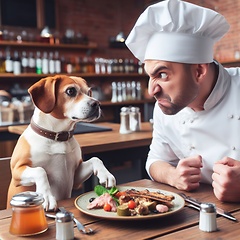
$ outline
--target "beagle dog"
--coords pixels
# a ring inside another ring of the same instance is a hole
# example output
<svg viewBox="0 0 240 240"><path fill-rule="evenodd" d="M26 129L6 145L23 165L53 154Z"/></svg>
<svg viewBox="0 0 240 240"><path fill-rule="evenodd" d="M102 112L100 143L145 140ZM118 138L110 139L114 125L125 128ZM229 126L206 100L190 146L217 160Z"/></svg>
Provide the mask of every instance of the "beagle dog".
<svg viewBox="0 0 240 240"><path fill-rule="evenodd" d="M45 200L43 204L45 211L53 210L57 209L57 201L71 197L72 188L77 188L93 174L97 176L100 184L105 184L106 187L111 187L116 185L116 181L114 177L105 167L101 160L95 156L87 161L83 161L80 147L73 134L75 124L80 121L85 122L90 122L99 118L101 114L100 104L97 100L91 97L91 91L84 79L79 77L70 77L62 75L57 75L53 77L47 77L42 79L31 86L28 91L35 106L35 109L30 124L20 137L13 152L11 160L11 167L12 177L8 192L8 208L11 207L9 203L13 195L23 191L35 191L41 193Z"/></svg>

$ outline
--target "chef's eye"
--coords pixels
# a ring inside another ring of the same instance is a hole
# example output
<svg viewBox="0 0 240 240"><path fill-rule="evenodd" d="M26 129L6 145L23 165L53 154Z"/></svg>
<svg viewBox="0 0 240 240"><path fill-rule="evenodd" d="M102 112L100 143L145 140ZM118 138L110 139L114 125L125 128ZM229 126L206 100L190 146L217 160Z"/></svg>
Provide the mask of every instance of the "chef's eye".
<svg viewBox="0 0 240 240"><path fill-rule="evenodd" d="M75 97L77 95L77 91L76 88L72 87L71 87L66 90L66 94L70 97Z"/></svg>
<svg viewBox="0 0 240 240"><path fill-rule="evenodd" d="M161 73L160 72L159 77L163 79L167 78L167 74L163 72L164 73Z"/></svg>
<svg viewBox="0 0 240 240"><path fill-rule="evenodd" d="M87 93L88 96L91 97L92 97L92 91L90 87Z"/></svg>

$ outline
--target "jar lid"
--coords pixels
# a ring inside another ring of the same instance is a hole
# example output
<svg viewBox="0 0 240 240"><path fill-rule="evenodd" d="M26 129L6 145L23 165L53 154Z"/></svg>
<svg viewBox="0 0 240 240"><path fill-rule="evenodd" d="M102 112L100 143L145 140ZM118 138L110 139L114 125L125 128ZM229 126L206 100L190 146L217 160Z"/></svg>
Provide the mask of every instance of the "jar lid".
<svg viewBox="0 0 240 240"><path fill-rule="evenodd" d="M212 213L216 212L215 204L211 203L202 203L200 206L201 211L204 212L208 213Z"/></svg>
<svg viewBox="0 0 240 240"><path fill-rule="evenodd" d="M65 211L66 212L57 212L56 215L56 221L59 222L68 222L72 221L74 217L73 213Z"/></svg>
<svg viewBox="0 0 240 240"><path fill-rule="evenodd" d="M14 206L22 207L35 206L42 204L44 202L44 198L43 198L42 194L35 192L29 191L25 191L27 192L22 192L13 196L10 202L11 205Z"/></svg>

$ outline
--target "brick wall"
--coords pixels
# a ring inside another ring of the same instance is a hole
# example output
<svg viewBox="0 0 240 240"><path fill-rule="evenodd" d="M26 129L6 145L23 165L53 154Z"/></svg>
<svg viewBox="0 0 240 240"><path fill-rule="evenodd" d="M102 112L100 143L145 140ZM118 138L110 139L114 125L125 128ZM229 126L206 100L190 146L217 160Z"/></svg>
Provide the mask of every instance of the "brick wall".
<svg viewBox="0 0 240 240"><path fill-rule="evenodd" d="M127 35L138 17L148 3L156 2L158 1L146 0L114 0L116 1L108 0L59 0L59 25L61 31L64 32L66 28L71 28L76 32L80 32L88 35L89 39L94 42L97 42L99 49L97 54L102 56L111 58L132 57L131 53L126 49L117 49L109 48L109 37L116 36L119 31L123 31ZM231 26L230 31L215 45L215 57L221 61L230 61L234 60L236 51L240 50L240 41L239 43L240 27L239 15L240 9L240 0L227 0L223 1L219 0L187 0L187 1L216 10L225 16Z"/></svg>
<svg viewBox="0 0 240 240"><path fill-rule="evenodd" d="M222 62L226 62L235 61L236 59L236 55L235 57L236 52L240 52L240 23L239 19L240 15L240 0L227 0L223 1L219 0L190 0L187 2L191 2L197 4L201 6L207 7L216 11L222 14L226 19L230 25L230 29L228 33L218 42L216 43L215 48L215 58Z"/></svg>
<svg viewBox="0 0 240 240"><path fill-rule="evenodd" d="M98 49L97 54L104 57L113 58L132 57L132 54L126 49L121 49L109 48L109 38L117 35L122 30L126 36L129 33L137 18L144 8L144 0L91 0L59 0L59 27L60 32L65 32L66 28L70 28L77 32L88 35L90 41L96 42L98 45Z"/></svg>

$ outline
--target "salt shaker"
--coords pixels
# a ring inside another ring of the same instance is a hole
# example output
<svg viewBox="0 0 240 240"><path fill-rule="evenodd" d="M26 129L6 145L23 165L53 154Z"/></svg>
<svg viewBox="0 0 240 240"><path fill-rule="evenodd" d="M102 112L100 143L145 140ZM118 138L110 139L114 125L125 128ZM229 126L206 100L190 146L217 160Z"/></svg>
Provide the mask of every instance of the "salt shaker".
<svg viewBox="0 0 240 240"><path fill-rule="evenodd" d="M200 206L200 210L199 225L199 229L205 232L210 232L215 231L217 230L216 215L216 211L215 204L209 203L202 203Z"/></svg>
<svg viewBox="0 0 240 240"><path fill-rule="evenodd" d="M74 224L73 220L74 216L71 212L64 211L66 212L58 212L56 215L56 239L59 240L70 240L74 239Z"/></svg>
<svg viewBox="0 0 240 240"><path fill-rule="evenodd" d="M131 107L130 110L130 130L133 131L140 131L141 127L141 115L138 107Z"/></svg>
<svg viewBox="0 0 240 240"><path fill-rule="evenodd" d="M129 126L130 128L129 117L130 117L129 114L129 108L127 107L123 107L121 108L120 117L120 128L119 132L122 134L126 134L131 132Z"/></svg>

